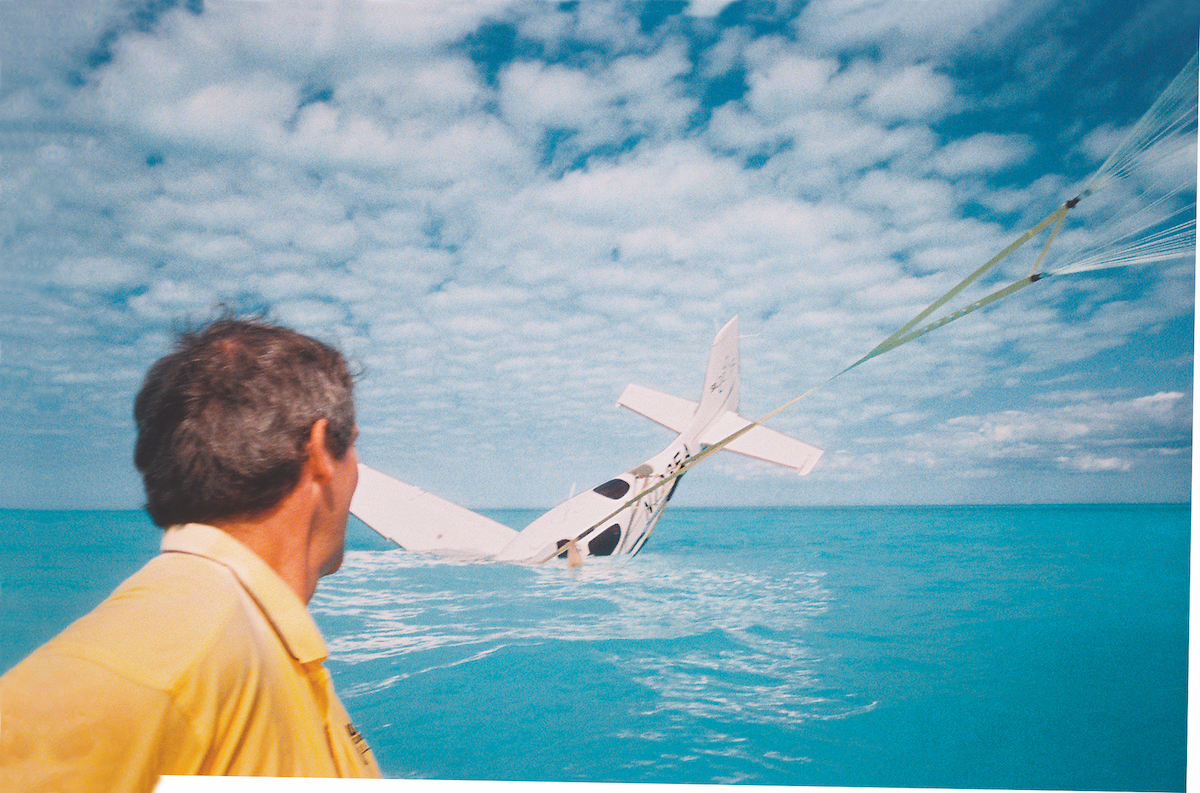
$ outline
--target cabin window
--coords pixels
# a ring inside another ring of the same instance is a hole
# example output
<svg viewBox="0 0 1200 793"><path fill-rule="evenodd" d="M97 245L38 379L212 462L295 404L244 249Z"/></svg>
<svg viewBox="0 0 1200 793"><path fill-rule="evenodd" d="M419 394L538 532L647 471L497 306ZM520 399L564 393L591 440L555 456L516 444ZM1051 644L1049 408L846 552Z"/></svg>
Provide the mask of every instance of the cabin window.
<svg viewBox="0 0 1200 793"><path fill-rule="evenodd" d="M623 479L617 478L606 482L594 488L594 492L598 493L611 499L617 499L622 497L628 493L630 489L630 484Z"/></svg>
<svg viewBox="0 0 1200 793"><path fill-rule="evenodd" d="M591 555L596 556L606 556L611 555L619 543L621 534L621 528L619 524L613 524L597 535L588 543L588 548Z"/></svg>

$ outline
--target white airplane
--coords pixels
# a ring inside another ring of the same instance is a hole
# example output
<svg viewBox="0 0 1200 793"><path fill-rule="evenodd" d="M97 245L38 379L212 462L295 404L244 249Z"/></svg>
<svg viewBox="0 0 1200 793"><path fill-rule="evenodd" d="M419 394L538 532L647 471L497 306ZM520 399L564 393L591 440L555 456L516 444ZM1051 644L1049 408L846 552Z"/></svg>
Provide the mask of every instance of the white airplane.
<svg viewBox="0 0 1200 793"><path fill-rule="evenodd" d="M738 415L740 376L737 316L718 332L712 344L700 403L630 384L619 398L618 403L680 434L665 450L635 468L571 498L547 512L519 532L507 526L361 464L359 483L351 504L351 512L378 533L410 551L474 559L536 564L577 552L580 557L636 554L643 546L664 511L681 477L648 493L643 492L675 473L690 458L752 423ZM802 476L810 472L823 451L761 425L751 428L723 449L793 468Z"/></svg>

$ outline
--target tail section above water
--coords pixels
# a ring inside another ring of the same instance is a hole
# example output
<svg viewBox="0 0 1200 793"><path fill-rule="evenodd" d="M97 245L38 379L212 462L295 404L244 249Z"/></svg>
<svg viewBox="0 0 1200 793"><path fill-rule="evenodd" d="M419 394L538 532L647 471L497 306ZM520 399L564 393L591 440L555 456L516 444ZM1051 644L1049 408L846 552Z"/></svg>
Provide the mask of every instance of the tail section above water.
<svg viewBox="0 0 1200 793"><path fill-rule="evenodd" d="M740 399L740 359L738 341L738 318L736 317L718 332L711 349L701 399L699 403L637 385L629 385L618 399L618 403L678 433L684 438L707 446L717 443L752 423L737 413ZM723 449L795 469L802 475L809 473L824 452L820 449L760 425L753 428L727 445Z"/></svg>
<svg viewBox="0 0 1200 793"><path fill-rule="evenodd" d="M617 402L679 433L668 447L644 463L553 508L519 532L362 465L351 511L376 531L410 550L524 563L537 563L556 558L637 554L653 530L679 482L678 474L692 458L752 423L737 413L740 395L740 367L738 343L738 322L736 317L717 333L710 351L700 400L695 402L634 384L627 387ZM822 454L822 450L762 426L753 426L723 449L809 473Z"/></svg>
<svg viewBox="0 0 1200 793"><path fill-rule="evenodd" d="M740 397L740 360L738 338L738 318L734 317L717 334L711 346L700 402L695 407L689 425L678 431L688 440L699 437L700 433L720 416L728 412L737 413Z"/></svg>

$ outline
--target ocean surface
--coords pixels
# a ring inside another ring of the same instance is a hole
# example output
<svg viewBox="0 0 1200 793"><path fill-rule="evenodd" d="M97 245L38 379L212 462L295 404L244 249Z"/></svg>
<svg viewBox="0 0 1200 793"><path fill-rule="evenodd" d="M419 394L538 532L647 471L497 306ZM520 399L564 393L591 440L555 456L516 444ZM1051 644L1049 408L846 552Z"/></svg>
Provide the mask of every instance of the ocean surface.
<svg viewBox="0 0 1200 793"><path fill-rule="evenodd" d="M632 558L590 560L581 568L469 564L409 555L353 521L344 568L323 581L310 606L331 648L330 669L344 702L389 777L479 779L1092 790L1184 790L1185 775L1190 506L1042 506L718 509L672 507L641 554ZM4 629L0 669L4 670L94 605L157 550L159 533L140 512L0 511L0 597ZM488 511L490 516L520 529L538 512Z"/></svg>

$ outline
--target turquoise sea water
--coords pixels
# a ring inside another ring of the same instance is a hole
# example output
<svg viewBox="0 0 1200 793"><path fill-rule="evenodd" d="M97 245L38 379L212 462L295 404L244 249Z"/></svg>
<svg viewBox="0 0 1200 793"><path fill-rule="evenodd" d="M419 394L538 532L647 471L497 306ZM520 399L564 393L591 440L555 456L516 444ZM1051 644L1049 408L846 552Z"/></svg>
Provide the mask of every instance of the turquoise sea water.
<svg viewBox="0 0 1200 793"><path fill-rule="evenodd" d="M389 777L1043 789L1184 790L1190 518L1189 506L1071 506L719 509L671 508L639 557L593 560L580 569L444 562L394 550L357 522L351 528L347 558L341 572L324 580L310 606L332 650L329 666L344 701ZM4 633L0 670L8 667L96 603L157 550L158 533L140 512L0 512ZM487 514L519 529L538 513L495 510Z"/></svg>

